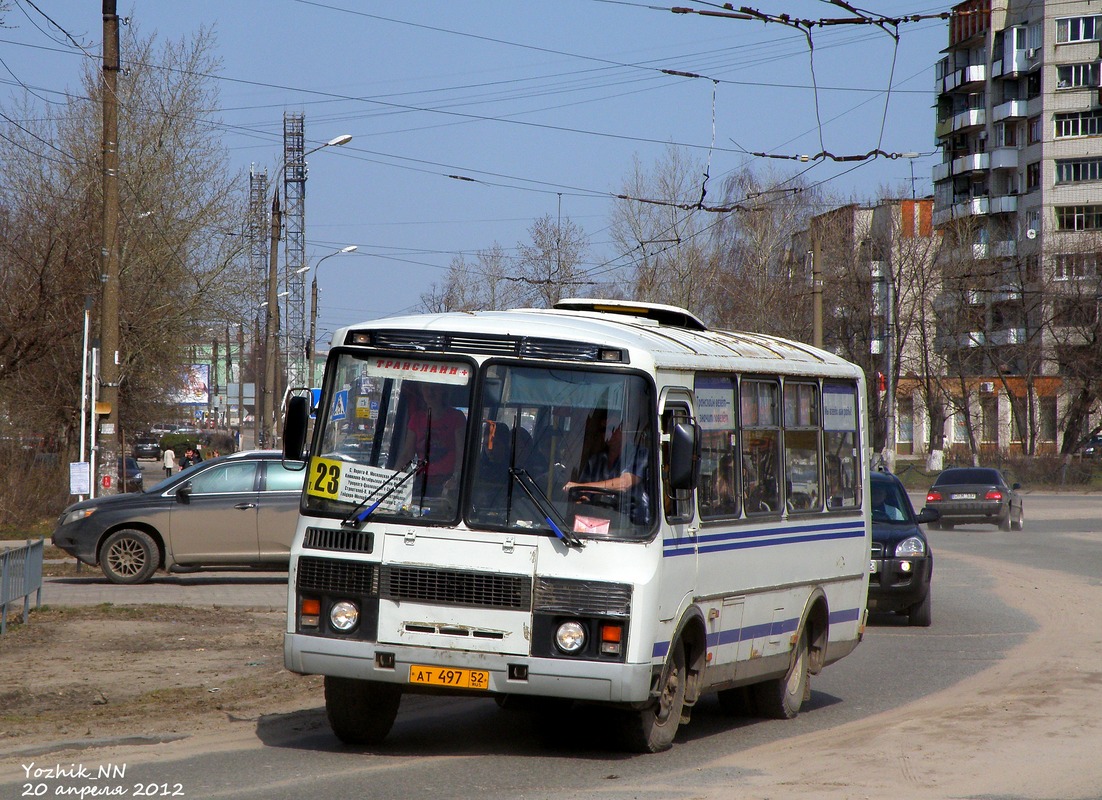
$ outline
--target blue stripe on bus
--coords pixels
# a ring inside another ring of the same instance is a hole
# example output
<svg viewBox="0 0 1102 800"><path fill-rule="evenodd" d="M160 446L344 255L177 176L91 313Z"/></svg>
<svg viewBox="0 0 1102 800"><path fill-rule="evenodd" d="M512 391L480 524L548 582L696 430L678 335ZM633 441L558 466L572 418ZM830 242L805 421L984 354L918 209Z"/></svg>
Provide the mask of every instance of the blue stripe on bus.
<svg viewBox="0 0 1102 800"><path fill-rule="evenodd" d="M863 538L865 531L861 520L842 524L833 523L750 529L745 528L693 536L682 539L665 539L663 545L663 557L672 557L697 553L709 553L777 545L849 538Z"/></svg>
<svg viewBox="0 0 1102 800"><path fill-rule="evenodd" d="M715 632L707 634L707 648L737 643L744 640L750 640L763 637L777 636L796 632L799 622L797 618L782 620ZM828 618L829 624L858 621L861 615L861 609L854 608L831 612ZM669 652L670 641L655 642L652 651L652 659L664 659Z"/></svg>

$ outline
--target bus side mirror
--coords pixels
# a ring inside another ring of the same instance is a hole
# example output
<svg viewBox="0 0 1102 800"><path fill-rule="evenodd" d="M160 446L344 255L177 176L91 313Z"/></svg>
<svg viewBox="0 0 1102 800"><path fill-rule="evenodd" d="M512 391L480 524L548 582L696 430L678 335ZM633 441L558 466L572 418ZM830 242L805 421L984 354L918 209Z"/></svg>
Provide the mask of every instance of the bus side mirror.
<svg viewBox="0 0 1102 800"><path fill-rule="evenodd" d="M305 450L306 440L310 411L310 398L302 395L295 395L288 398L286 414L284 423L283 454L284 460L301 461Z"/></svg>
<svg viewBox="0 0 1102 800"><path fill-rule="evenodd" d="M670 485L673 490L692 490L696 488L699 474L698 465L700 457L700 442L697 426L692 423L679 423L674 427L671 437L670 462Z"/></svg>

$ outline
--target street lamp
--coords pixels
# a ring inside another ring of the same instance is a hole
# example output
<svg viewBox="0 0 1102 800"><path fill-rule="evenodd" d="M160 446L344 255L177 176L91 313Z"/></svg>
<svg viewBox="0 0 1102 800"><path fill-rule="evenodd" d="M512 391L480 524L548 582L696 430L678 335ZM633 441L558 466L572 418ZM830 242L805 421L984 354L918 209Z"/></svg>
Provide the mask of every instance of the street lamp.
<svg viewBox="0 0 1102 800"><path fill-rule="evenodd" d="M311 308L309 340L307 346L307 358L309 362L310 388L315 387L316 361L314 354L316 339L316 325L318 305L318 293L317 274L321 264L328 258L336 255L354 252L358 249L358 245L349 245L324 256L317 261L314 266L314 272L311 284Z"/></svg>
<svg viewBox="0 0 1102 800"><path fill-rule="evenodd" d="M267 291L267 307L265 335L265 376L263 394L261 398L260 409L263 415L260 429L263 446L270 447L275 443L271 434L278 429L275 398L277 383L277 373L279 326L278 273L278 244L281 232L281 221L279 180L286 169L286 161L277 170L271 208L271 229ZM346 145L353 137L349 134L342 134L305 153L303 158L326 147Z"/></svg>

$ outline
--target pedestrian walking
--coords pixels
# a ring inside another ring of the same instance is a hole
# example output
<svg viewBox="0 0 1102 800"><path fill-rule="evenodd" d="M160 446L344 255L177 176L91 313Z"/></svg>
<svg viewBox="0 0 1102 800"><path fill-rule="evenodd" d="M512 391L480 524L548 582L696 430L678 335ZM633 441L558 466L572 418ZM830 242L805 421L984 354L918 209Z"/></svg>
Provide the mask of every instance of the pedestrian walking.
<svg viewBox="0 0 1102 800"><path fill-rule="evenodd" d="M165 449L163 456L163 465L166 477L171 477L176 466L176 457L174 451L169 447Z"/></svg>

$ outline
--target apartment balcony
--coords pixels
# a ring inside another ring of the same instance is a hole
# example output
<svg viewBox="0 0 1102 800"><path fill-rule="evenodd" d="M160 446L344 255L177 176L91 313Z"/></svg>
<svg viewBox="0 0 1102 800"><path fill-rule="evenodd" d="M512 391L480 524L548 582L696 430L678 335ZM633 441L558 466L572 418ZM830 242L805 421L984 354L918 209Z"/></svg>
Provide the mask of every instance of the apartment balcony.
<svg viewBox="0 0 1102 800"><path fill-rule="evenodd" d="M994 123L1008 119L1023 119L1028 117L1028 101L1019 99L1004 102L992 109L992 116Z"/></svg>
<svg viewBox="0 0 1102 800"><path fill-rule="evenodd" d="M972 87L985 82L987 74L986 65L972 65L956 70L943 76L935 81L935 92L944 93Z"/></svg>
<svg viewBox="0 0 1102 800"><path fill-rule="evenodd" d="M1008 214L1017 212L1018 199L1018 195L1003 195L990 198L989 206L987 213L994 214Z"/></svg>
<svg viewBox="0 0 1102 800"><path fill-rule="evenodd" d="M1011 328L993 332L988 336L989 342L992 346L997 346L1018 345L1025 344L1027 340L1026 330L1023 328Z"/></svg>
<svg viewBox="0 0 1102 800"><path fill-rule="evenodd" d="M984 108L976 108L962 111L937 123L935 129L935 137L943 138L953 133L974 128L983 127L986 123L986 113Z"/></svg>
<svg viewBox="0 0 1102 800"><path fill-rule="evenodd" d="M990 154L985 152L965 155L955 159L951 162L952 168L952 174L955 176L968 174L977 171L985 171L989 169L990 163Z"/></svg>
<svg viewBox="0 0 1102 800"><path fill-rule="evenodd" d="M951 162L943 162L935 165L932 169L932 181L935 183L941 182L949 179L952 175L952 166Z"/></svg>
<svg viewBox="0 0 1102 800"><path fill-rule="evenodd" d="M979 243L971 245L972 257L976 260L983 260L1012 258L1017 255L1017 244L1016 240L1003 240L985 243Z"/></svg>
<svg viewBox="0 0 1102 800"><path fill-rule="evenodd" d="M992 170L1003 169L1015 169L1019 167L1019 149L1015 147L998 147L990 153L990 167Z"/></svg>
<svg viewBox="0 0 1102 800"><path fill-rule="evenodd" d="M954 220L975 216L988 215L990 207L990 199L986 197L973 197L956 202L952 205L934 212L931 220L935 226L943 225Z"/></svg>

